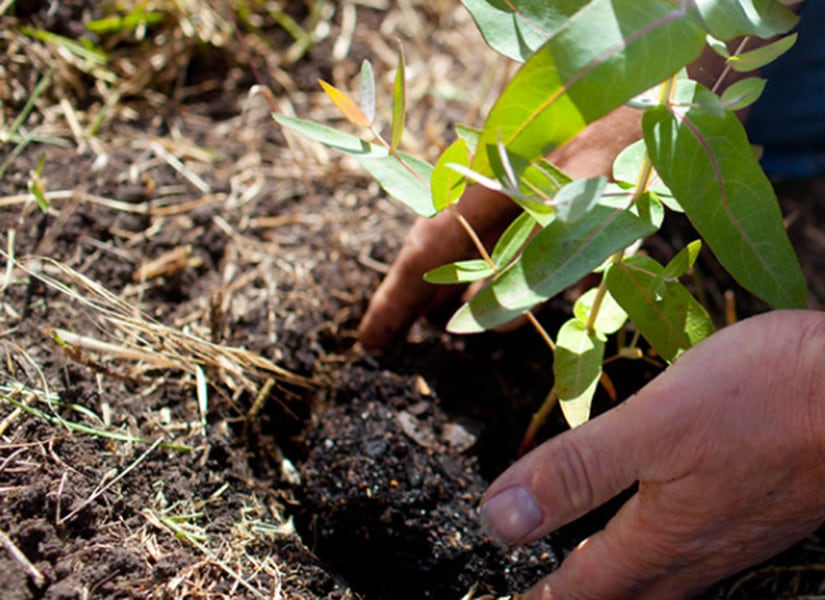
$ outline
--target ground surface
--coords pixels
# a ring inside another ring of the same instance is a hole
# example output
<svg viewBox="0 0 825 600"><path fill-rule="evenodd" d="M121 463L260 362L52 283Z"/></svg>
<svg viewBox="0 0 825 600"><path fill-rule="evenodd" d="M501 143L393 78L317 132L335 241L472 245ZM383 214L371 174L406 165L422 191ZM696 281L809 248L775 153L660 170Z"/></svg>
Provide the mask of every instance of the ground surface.
<svg viewBox="0 0 825 600"><path fill-rule="evenodd" d="M317 91L317 76L350 88L362 58L372 57L386 101L399 37L406 48L413 105L407 146L426 156L443 143L452 121L475 122L503 69L483 52L468 17L453 2L373 2L295 4L287 14L314 42L296 45L273 13L254 13L243 27L217 3L192 3L191 13L172 11L142 39L138 32L103 38L112 78L90 59L22 26L74 37L103 10L94 2L17 2L17 18L1 16L0 100L2 104L0 218L5 232L0 329L3 373L0 392L0 598L457 598L508 594L536 580L609 516L614 505L528 548L505 550L482 537L474 510L486 484L512 460L524 426L550 386L547 351L530 331L455 339L424 323L382 357L366 355L355 342L355 329L371 292L394 255L411 220L350 164L331 160L324 150L284 136L270 119L263 95L248 96L253 84L267 84L280 111L333 121L335 112ZM825 592L820 537L814 535L785 555L712 590L707 598L817 597ZM783 195L810 282L825 282L815 191L793 185ZM624 398L656 372L642 363L625 363L610 372ZM710 308L721 315L721 295L731 284L707 262L704 284ZM43 214L29 190L41 186L51 207ZM562 300L542 317L556 322L567 310ZM667 254L667 241L658 239L649 250ZM562 427L554 414L544 436ZM740 295L741 311L759 307ZM814 298L825 299L822 288L812 284ZM679 223L671 235L689 235Z"/></svg>

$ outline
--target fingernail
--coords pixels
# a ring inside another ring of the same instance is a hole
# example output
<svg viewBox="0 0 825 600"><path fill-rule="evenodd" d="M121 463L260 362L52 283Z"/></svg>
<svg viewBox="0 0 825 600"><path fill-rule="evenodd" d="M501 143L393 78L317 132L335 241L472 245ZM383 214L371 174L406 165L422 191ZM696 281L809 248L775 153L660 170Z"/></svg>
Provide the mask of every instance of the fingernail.
<svg viewBox="0 0 825 600"><path fill-rule="evenodd" d="M481 505L480 510L481 525L487 535L504 544L511 544L524 538L541 524L542 518L542 513L537 501L529 489L524 486L513 486L500 492Z"/></svg>

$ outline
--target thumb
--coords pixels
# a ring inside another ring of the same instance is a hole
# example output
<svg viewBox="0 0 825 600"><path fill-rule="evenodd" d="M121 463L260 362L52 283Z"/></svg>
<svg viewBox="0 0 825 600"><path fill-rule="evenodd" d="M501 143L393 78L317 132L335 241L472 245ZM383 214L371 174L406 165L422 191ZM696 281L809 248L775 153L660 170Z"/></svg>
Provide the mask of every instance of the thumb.
<svg viewBox="0 0 825 600"><path fill-rule="evenodd" d="M522 458L501 475L484 494L480 509L482 526L490 536L505 544L520 544L539 537L573 520L605 502L633 484L639 477L639 458L645 454L639 447L642 433L637 416L638 411L628 402L605 414L546 442Z"/></svg>

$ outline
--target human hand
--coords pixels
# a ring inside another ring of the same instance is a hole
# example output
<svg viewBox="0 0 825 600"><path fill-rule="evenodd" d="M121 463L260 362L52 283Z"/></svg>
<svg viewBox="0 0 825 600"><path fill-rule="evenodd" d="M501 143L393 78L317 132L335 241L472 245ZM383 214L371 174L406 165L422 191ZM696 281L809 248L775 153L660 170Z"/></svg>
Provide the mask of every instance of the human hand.
<svg viewBox="0 0 825 600"><path fill-rule="evenodd" d="M429 284L421 279L426 272L438 266L473 256L473 246L466 233L449 211L444 211L430 219L419 219L414 225L390 271L374 295L359 328L359 339L367 350L378 350L389 344L395 336L408 327L415 319L441 304L461 290L461 286L446 286ZM636 109L622 107L589 126L574 139L551 153L548 159L575 179L610 174L614 158L621 150L641 136L640 113ZM456 208L470 224L486 247L491 247L518 211L518 207L503 195L475 185L468 188Z"/></svg>
<svg viewBox="0 0 825 600"><path fill-rule="evenodd" d="M653 599L690 597L716 581L774 555L815 530L825 518L825 368L825 314L785 310L755 317L720 331L681 356L670 368L622 405L577 428L548 441L510 467L489 488L481 504L481 521L492 536L508 544L531 541L577 518L639 481L638 491L606 526L571 553L558 570L534 586L525 598L547 600L632 598Z"/></svg>

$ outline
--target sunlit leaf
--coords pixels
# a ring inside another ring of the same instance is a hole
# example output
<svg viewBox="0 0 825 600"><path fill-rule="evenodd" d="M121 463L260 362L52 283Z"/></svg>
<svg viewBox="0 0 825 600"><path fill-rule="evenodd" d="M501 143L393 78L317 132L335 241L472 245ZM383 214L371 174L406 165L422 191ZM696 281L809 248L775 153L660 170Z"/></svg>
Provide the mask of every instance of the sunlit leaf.
<svg viewBox="0 0 825 600"><path fill-rule="evenodd" d="M646 162L647 152L644 140L640 140L626 147L615 159L612 168L613 179L618 182L624 183L628 189L634 189ZM654 173L649 185L648 190L655 193L668 208L677 212L683 212L682 208L672 196L671 192L658 176Z"/></svg>
<svg viewBox="0 0 825 600"><path fill-rule="evenodd" d="M560 329L557 337L553 368L561 407L566 420L571 427L576 427L589 419L592 400L602 372L602 363L604 355L604 341L594 332L587 330L582 322L574 318L566 322Z"/></svg>
<svg viewBox="0 0 825 600"><path fill-rule="evenodd" d="M786 233L774 190L754 156L741 122L731 112L721 119L710 115L692 103L701 86L692 82L681 82L676 91L678 105L669 110L664 107L649 109L643 117L644 135L650 156L660 175L684 208L691 221L720 261L739 283L777 308L804 307L806 295L805 279Z"/></svg>
<svg viewBox="0 0 825 600"><path fill-rule="evenodd" d="M370 123L374 122L376 109L376 84L373 69L369 60L363 60L360 72L360 106Z"/></svg>
<svg viewBox="0 0 825 600"><path fill-rule="evenodd" d="M607 290L602 299L593 327L596 333L603 336L615 333L625 324L628 316L624 309L620 306ZM598 290L597 288L592 288L580 296L575 302L573 311L575 316L584 324L588 322Z"/></svg>
<svg viewBox="0 0 825 600"><path fill-rule="evenodd" d="M725 42L716 38L709 34L706 39L709 47L721 57L726 59L730 57L730 52Z"/></svg>
<svg viewBox="0 0 825 600"><path fill-rule="evenodd" d="M471 259L440 266L425 273L424 278L427 282L435 284L453 284L468 283L476 281L492 276L494 273L493 269L483 260L479 259Z"/></svg>
<svg viewBox="0 0 825 600"><path fill-rule="evenodd" d="M762 38L767 38L790 31L799 19L793 12L776 0L696 0L692 3L696 6L703 19L710 34L721 40L729 40L741 36L750 35Z"/></svg>
<svg viewBox="0 0 825 600"><path fill-rule="evenodd" d="M447 165L456 165L469 166L469 155L466 142L462 139L458 139L443 152L433 170L431 178L431 185L433 204L436 211L440 211L459 200L466 187L466 177Z"/></svg>
<svg viewBox="0 0 825 600"><path fill-rule="evenodd" d="M677 279L685 274L693 266L701 251L702 244L701 240L694 240L681 250L670 261L666 266L663 272L663 279L673 280Z"/></svg>
<svg viewBox="0 0 825 600"><path fill-rule="evenodd" d="M391 156L386 148L359 138L355 136L311 121L273 113L273 118L280 124L310 139L353 157L361 166L371 174L386 192L410 208L419 215L428 217L435 214L429 184L433 167L424 161L400 152Z"/></svg>
<svg viewBox="0 0 825 600"><path fill-rule="evenodd" d="M460 124L455 126L456 135L467 143L468 149L471 155L475 153L480 133L481 130Z"/></svg>
<svg viewBox="0 0 825 600"><path fill-rule="evenodd" d="M529 213L522 213L511 223L498 240L491 255L491 259L498 269L503 268L512 261L524 245L535 228L536 224L534 220Z"/></svg>
<svg viewBox="0 0 825 600"><path fill-rule="evenodd" d="M494 174L498 140L502 141L511 155L533 162L573 137L587 124L603 116L633 97L672 75L699 55L705 42L705 34L689 15L688 11L657 0L593 0L569 19L518 71L495 104L486 121L472 165L474 170L486 175Z"/></svg>
<svg viewBox="0 0 825 600"><path fill-rule="evenodd" d="M667 281L662 277L664 268L652 258L644 256L633 256L611 265L605 275L608 289L616 300L628 314L631 320L647 340L666 361L672 361L680 354L714 332L713 323L705 310L684 286L674 281Z"/></svg>
<svg viewBox="0 0 825 600"><path fill-rule="evenodd" d="M406 85L405 60L403 48L399 46L398 65L394 82L391 137L390 147L393 152L397 149L400 143L405 129L406 109Z"/></svg>
<svg viewBox="0 0 825 600"><path fill-rule="evenodd" d="M554 202L557 218L564 222L575 222L584 216L596 203L601 197L607 182L607 177L598 177L594 178L577 180L570 183L561 188L554 198Z"/></svg>
<svg viewBox="0 0 825 600"><path fill-rule="evenodd" d="M358 105L343 92L332 85L320 79L319 83L327 95L339 109L346 119L355 125L361 127L369 127L371 120Z"/></svg>
<svg viewBox="0 0 825 600"><path fill-rule="evenodd" d="M762 78L755 77L751 77L736 82L727 88L722 94L721 99L723 106L728 110L736 111L747 107L753 104L761 95L764 90L767 80Z"/></svg>
<svg viewBox="0 0 825 600"><path fill-rule="evenodd" d="M448 330L458 333L473 333L496 327L517 317L532 307L557 294L603 263L610 255L656 230L661 222L661 207L641 198L633 209L641 208L643 217L603 200L583 217L572 224L555 221L537 233L528 244L520 257L457 311L448 324Z"/></svg>
<svg viewBox="0 0 825 600"><path fill-rule="evenodd" d="M793 34L782 38L770 44L765 45L751 51L730 57L727 62L735 70L739 72L750 72L759 69L775 60L789 50L795 43L797 38L797 34Z"/></svg>
<svg viewBox="0 0 825 600"><path fill-rule="evenodd" d="M586 4L588 0L557 0L550 2L543 0L461 0L471 14L488 45L498 52L516 61L523 61L544 43L554 31L564 24L566 19Z"/></svg>

